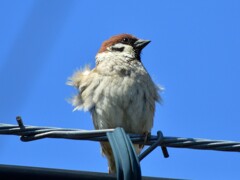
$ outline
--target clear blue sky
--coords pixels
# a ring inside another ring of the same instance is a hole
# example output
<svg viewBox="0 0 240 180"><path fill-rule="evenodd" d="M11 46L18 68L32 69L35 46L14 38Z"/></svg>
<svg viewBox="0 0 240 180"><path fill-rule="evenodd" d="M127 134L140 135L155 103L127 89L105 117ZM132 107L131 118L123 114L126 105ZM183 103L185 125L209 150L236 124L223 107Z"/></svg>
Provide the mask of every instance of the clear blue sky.
<svg viewBox="0 0 240 180"><path fill-rule="evenodd" d="M225 1L218 0L202 1L136 1L102 1L84 0L80 1L62 0L28 0L22 1L2 0L0 4L0 77L1 84L0 103L0 122L15 124L15 115L21 115L26 125L61 127L68 128L93 129L90 113L84 112L72 112L73 107L65 100L74 94L75 90L65 85L68 77L72 75L73 71L89 63L94 68L96 54L102 42L111 36L120 33L130 33L144 39L149 39L153 41L143 51L142 61L155 82L165 87L163 95L164 105L157 105L153 135L160 129L167 136L191 137L240 141L240 27L240 1L235 0ZM68 169L107 172L106 159L101 156L98 143L82 141L47 139L26 143L21 142L18 137L10 136L0 136L0 164L8 164ZM196 179L240 179L239 169L240 153L206 151L169 148L170 158L164 159L159 148L141 162L142 174L149 176Z"/></svg>

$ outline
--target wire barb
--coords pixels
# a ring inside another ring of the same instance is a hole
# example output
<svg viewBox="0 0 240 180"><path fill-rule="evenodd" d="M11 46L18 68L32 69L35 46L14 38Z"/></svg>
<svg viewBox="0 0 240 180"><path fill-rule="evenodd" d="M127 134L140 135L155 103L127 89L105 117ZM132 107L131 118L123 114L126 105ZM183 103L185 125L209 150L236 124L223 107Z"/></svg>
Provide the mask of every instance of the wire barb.
<svg viewBox="0 0 240 180"><path fill-rule="evenodd" d="M169 156L167 149L165 146L162 146L161 145L162 145L162 143L164 139L163 133L160 131L158 131L157 134L157 138L156 142L155 142L142 153L139 156L139 160L141 161L143 159L157 147L160 145L162 149L163 154L165 158L168 158Z"/></svg>
<svg viewBox="0 0 240 180"><path fill-rule="evenodd" d="M22 128L24 128L24 126L21 116L17 116L16 119L17 122L19 127Z"/></svg>

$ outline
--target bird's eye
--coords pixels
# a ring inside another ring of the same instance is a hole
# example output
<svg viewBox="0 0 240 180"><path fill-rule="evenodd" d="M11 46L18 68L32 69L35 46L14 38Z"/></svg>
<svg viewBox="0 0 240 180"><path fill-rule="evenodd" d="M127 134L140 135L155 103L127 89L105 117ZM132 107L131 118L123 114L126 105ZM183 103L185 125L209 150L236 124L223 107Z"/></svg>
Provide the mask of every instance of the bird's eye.
<svg viewBox="0 0 240 180"><path fill-rule="evenodd" d="M124 43L128 43L130 41L129 38L125 38L121 41Z"/></svg>

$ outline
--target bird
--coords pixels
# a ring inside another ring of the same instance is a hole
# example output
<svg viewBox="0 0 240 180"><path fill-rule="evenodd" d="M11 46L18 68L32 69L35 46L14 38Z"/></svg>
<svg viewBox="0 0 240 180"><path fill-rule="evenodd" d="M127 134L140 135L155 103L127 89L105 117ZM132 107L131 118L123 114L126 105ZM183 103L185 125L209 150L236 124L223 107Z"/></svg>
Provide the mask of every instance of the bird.
<svg viewBox="0 0 240 180"><path fill-rule="evenodd" d="M122 34L115 35L103 42L98 52L95 57L96 61L96 67L92 69L88 66L75 72L68 80L67 84L76 88L78 92L70 100L71 104L75 107L73 111L77 110L90 111L95 129L110 129L118 127L121 127L128 133L147 135L150 133L153 126L153 122L155 110L155 104L162 101L160 94L162 89L160 85L155 84L141 61L141 52L151 41L137 38L131 34L124 33ZM112 174L116 173L116 168L113 153L110 144L107 142L100 142L102 154L108 159L108 172ZM134 148L138 155L141 151L144 145L134 144Z"/></svg>

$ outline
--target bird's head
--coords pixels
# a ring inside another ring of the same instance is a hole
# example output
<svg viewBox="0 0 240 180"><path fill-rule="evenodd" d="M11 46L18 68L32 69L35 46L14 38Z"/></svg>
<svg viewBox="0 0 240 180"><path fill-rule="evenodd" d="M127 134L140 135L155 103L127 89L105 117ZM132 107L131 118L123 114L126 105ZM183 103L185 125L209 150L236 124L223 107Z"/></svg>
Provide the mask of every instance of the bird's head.
<svg viewBox="0 0 240 180"><path fill-rule="evenodd" d="M126 59L134 59L140 61L141 61L141 52L144 47L151 42L149 40L145 40L139 39L129 34L120 34L118 35L112 36L111 38L103 42L99 51L96 57L97 64L103 60L106 60L106 56L113 56L117 57L118 56L122 57L126 57Z"/></svg>

